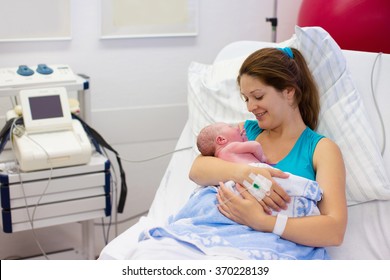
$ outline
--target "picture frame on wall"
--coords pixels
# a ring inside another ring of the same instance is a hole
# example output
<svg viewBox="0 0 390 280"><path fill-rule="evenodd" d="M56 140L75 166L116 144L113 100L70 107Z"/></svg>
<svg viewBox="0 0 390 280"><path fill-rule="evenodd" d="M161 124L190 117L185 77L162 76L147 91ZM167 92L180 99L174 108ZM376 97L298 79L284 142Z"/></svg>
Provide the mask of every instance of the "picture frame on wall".
<svg viewBox="0 0 390 280"><path fill-rule="evenodd" d="M16 1L0 0L0 42L36 41L55 40L71 40L71 7L70 0L20 0Z"/></svg>
<svg viewBox="0 0 390 280"><path fill-rule="evenodd" d="M122 38L137 38L158 37L197 36L198 14L198 0L101 0L101 39Z"/></svg>

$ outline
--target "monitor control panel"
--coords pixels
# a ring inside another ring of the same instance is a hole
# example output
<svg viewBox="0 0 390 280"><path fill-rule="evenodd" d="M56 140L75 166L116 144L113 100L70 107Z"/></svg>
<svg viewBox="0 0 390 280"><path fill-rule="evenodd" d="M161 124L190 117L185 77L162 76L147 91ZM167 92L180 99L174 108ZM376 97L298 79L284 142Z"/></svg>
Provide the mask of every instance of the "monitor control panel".
<svg viewBox="0 0 390 280"><path fill-rule="evenodd" d="M39 64L34 66L22 65L17 66L19 67L7 68L0 68L0 89L4 88L24 88L36 85L54 84L63 83L71 83L76 81L76 76L68 65L55 65Z"/></svg>

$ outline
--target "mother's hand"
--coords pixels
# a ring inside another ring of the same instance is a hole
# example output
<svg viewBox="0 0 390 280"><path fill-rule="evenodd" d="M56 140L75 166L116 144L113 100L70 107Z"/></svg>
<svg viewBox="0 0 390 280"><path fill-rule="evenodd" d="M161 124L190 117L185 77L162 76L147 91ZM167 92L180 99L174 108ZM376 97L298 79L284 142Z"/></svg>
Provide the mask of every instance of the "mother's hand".
<svg viewBox="0 0 390 280"><path fill-rule="evenodd" d="M289 195L285 191L273 178L274 177L284 178L288 178L289 175L276 168L263 168L255 167L251 166L247 172L244 172L247 178L243 179L251 183L253 180L249 176L250 173L259 174L265 177L271 181L272 185L270 190L270 194L264 197L260 202L263 207L264 211L271 215L273 209L275 211L279 211L282 209L287 209L287 203L291 200Z"/></svg>
<svg viewBox="0 0 390 280"><path fill-rule="evenodd" d="M264 211L263 207L260 204L245 188L238 184L235 185L241 196L237 195L232 192L222 183L220 183L217 196L218 203L217 207L222 214L228 218L240 224L243 224L252 228L259 230L261 230L261 217L267 215Z"/></svg>
<svg viewBox="0 0 390 280"><path fill-rule="evenodd" d="M270 169L271 176L272 186L270 190L270 194L262 199L262 201L268 208L267 212L270 212L270 208L276 211L280 211L282 209L287 209L287 203L289 203L291 199L289 195L286 192L272 177L287 178L288 178L289 175L277 169Z"/></svg>

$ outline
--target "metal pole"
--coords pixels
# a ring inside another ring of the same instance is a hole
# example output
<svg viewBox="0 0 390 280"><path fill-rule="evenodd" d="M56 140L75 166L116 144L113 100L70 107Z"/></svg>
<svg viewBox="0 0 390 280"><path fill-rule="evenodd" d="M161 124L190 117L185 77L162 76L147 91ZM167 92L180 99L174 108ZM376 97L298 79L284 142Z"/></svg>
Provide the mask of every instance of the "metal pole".
<svg viewBox="0 0 390 280"><path fill-rule="evenodd" d="M276 42L277 40L277 26L278 22L277 17L277 0L274 0L274 10L273 17L269 18L266 18L266 21L271 23L272 31L271 36L271 40L272 42Z"/></svg>

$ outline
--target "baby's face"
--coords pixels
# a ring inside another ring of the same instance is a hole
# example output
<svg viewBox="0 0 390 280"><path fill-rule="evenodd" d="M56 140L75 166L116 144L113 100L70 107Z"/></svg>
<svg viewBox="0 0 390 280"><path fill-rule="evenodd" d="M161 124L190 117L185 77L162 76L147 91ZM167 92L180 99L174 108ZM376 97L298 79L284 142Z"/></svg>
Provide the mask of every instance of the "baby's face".
<svg viewBox="0 0 390 280"><path fill-rule="evenodd" d="M221 125L221 134L225 137L231 142L242 142L247 141L247 139L246 134L244 129L241 130L239 126L237 125L232 125L225 124Z"/></svg>

